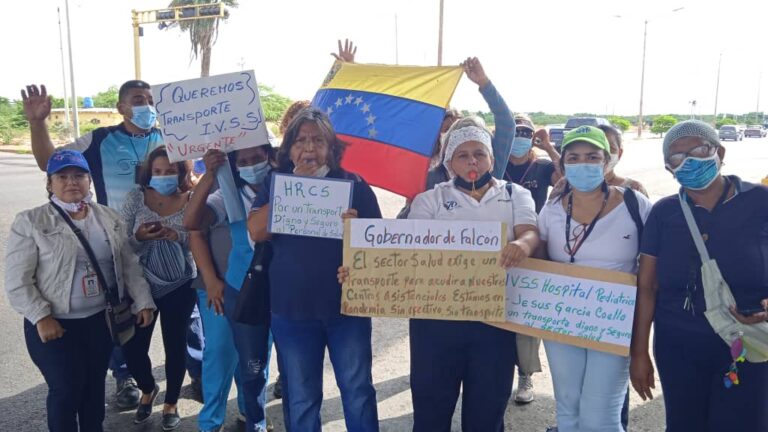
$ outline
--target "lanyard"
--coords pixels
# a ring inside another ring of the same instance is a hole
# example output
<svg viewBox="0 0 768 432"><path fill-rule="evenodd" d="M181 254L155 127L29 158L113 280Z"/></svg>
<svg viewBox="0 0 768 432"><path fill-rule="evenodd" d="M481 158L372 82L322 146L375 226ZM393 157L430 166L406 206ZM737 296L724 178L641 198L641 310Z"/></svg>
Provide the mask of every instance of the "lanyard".
<svg viewBox="0 0 768 432"><path fill-rule="evenodd" d="M570 263L574 263L576 254L593 230L602 213L606 208L609 197L609 189L606 183L602 182L602 188L604 192L604 198L600 209L585 231L583 236L580 240L575 238L573 247L570 243L572 214L573 210L573 193L569 194L567 209L566 225L565 229L566 243L566 248L567 252L570 256Z"/></svg>
<svg viewBox="0 0 768 432"><path fill-rule="evenodd" d="M507 171L506 174L508 178L506 179L509 181L517 184L522 186L527 176L535 164L535 160L533 160L529 162L529 166L528 167L524 172L520 179L517 182L513 179L511 174Z"/></svg>

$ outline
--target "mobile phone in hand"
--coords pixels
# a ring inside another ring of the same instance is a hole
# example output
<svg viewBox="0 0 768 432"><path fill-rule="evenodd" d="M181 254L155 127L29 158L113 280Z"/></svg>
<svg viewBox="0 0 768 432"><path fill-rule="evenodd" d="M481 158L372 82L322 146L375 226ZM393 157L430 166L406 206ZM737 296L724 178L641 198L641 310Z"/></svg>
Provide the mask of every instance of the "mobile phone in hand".
<svg viewBox="0 0 768 432"><path fill-rule="evenodd" d="M143 224L145 225L150 232L155 232L161 229L162 228L162 224L158 221L153 221L155 222L147 222Z"/></svg>

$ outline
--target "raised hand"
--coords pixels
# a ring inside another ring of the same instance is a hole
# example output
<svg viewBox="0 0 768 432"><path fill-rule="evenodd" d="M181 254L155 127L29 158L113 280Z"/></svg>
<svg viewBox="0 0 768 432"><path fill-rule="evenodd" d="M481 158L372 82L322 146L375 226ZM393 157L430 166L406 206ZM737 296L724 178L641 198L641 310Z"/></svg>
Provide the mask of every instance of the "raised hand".
<svg viewBox="0 0 768 432"><path fill-rule="evenodd" d="M338 53L330 53L338 61L350 63L354 63L355 56L357 48L352 41L345 39L344 45L342 48L342 43L340 39L338 41Z"/></svg>
<svg viewBox="0 0 768 432"><path fill-rule="evenodd" d="M36 85L27 85L26 90L21 90L21 94L23 102L23 109L27 120L31 122L44 120L50 115L52 104L51 97L47 95L47 91L45 85L41 85L39 89Z"/></svg>
<svg viewBox="0 0 768 432"><path fill-rule="evenodd" d="M464 71L469 79L476 84L481 88L487 85L490 81L484 70L482 65L477 57L469 57L460 65L463 67Z"/></svg>

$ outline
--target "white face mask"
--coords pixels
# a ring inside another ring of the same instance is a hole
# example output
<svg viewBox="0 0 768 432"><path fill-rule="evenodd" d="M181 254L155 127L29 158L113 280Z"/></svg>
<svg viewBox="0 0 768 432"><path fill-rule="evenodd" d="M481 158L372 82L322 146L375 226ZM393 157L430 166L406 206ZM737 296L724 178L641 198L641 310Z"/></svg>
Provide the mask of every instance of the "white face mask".
<svg viewBox="0 0 768 432"><path fill-rule="evenodd" d="M76 213L80 211L87 205L91 203L93 195L90 191L81 201L72 203L64 202L55 195L51 195L51 201L58 206L69 213Z"/></svg>
<svg viewBox="0 0 768 432"><path fill-rule="evenodd" d="M616 154L611 153L609 161L606 166L605 171L607 173L612 172L616 166L619 162L619 157L618 153Z"/></svg>

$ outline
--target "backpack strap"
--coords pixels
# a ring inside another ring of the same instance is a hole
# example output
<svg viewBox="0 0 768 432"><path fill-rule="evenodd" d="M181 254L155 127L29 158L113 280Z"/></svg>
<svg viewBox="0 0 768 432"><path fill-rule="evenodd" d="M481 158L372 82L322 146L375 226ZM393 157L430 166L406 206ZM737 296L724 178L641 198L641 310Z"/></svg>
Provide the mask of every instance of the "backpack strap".
<svg viewBox="0 0 768 432"><path fill-rule="evenodd" d="M638 233L638 247L641 241L644 225L642 218L639 211L639 203L637 197L635 193L630 187L625 187L623 197L626 206L629 212L631 217L635 223Z"/></svg>

